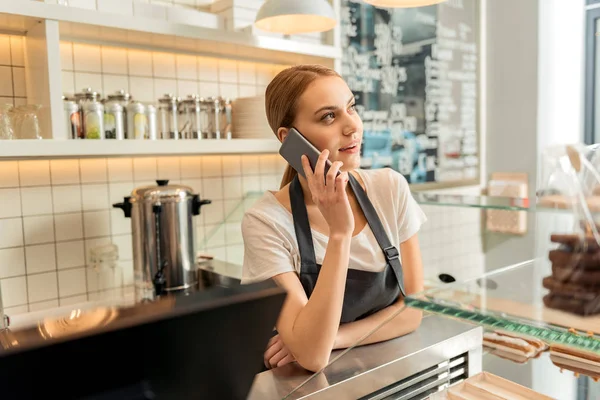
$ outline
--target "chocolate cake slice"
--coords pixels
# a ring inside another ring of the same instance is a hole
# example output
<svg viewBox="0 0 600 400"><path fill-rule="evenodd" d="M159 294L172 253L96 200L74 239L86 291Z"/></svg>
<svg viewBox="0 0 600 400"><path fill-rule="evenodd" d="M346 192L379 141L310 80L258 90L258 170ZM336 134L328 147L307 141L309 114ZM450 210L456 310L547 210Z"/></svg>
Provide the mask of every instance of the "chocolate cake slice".
<svg viewBox="0 0 600 400"><path fill-rule="evenodd" d="M600 251L600 245L598 244L593 236L589 235L584 238L582 236L574 234L552 234L550 237L551 242L560 244L564 245L572 252L579 253L584 251L589 252L595 252Z"/></svg>
<svg viewBox="0 0 600 400"><path fill-rule="evenodd" d="M600 270L600 251L590 252L576 252L570 251L566 248L562 247L549 252L549 259L552 263L553 266L557 266L563 268L571 268L575 267L587 270Z"/></svg>
<svg viewBox="0 0 600 400"><path fill-rule="evenodd" d="M579 284L559 281L552 276L543 277L543 287L550 290L551 293L560 296L578 298L576 299L587 301L592 301L595 297L599 296L600 290L600 286L595 286L584 284Z"/></svg>
<svg viewBox="0 0 600 400"><path fill-rule="evenodd" d="M552 242L560 244L557 248L549 251L548 258L552 264L552 275L543 278L542 286L550 291L543 298L544 303L547 307L585 316L600 313L600 247L592 236L584 236L573 234L554 234L550 236Z"/></svg>
<svg viewBox="0 0 600 400"><path fill-rule="evenodd" d="M594 315L600 313L600 296L595 296L595 298L591 300L587 300L579 299L574 297L557 295L553 293L549 293L542 298L546 307L560 310L584 316Z"/></svg>
<svg viewBox="0 0 600 400"><path fill-rule="evenodd" d="M585 270L576 266L574 267L564 267L553 265L552 268L552 275L555 280L559 282L579 284L583 286L600 286L600 269L596 270Z"/></svg>

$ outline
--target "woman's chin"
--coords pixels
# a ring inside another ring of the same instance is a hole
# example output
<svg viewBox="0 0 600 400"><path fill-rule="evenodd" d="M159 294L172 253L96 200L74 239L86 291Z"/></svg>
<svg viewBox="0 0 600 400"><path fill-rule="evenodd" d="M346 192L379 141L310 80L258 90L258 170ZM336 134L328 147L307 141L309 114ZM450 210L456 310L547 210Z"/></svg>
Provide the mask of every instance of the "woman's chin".
<svg viewBox="0 0 600 400"><path fill-rule="evenodd" d="M340 154L337 159L337 161L339 161L343 162L343 165L341 169L343 171L348 171L360 168L360 154Z"/></svg>

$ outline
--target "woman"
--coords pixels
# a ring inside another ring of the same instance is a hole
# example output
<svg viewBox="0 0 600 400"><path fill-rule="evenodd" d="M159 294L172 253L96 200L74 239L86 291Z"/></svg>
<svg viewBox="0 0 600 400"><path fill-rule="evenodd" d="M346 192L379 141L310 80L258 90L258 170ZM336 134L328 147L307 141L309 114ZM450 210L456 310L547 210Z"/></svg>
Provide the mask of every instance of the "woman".
<svg viewBox="0 0 600 400"><path fill-rule="evenodd" d="M276 326L278 333L270 342L265 353L265 362L268 367L280 366L295 360L306 369L316 372L326 366L332 350L351 346L403 307L403 295L423 290L421 257L416 233L426 218L410 194L407 182L402 175L390 169L360 170L360 148L363 131L362 122L356 112L353 94L344 81L336 72L323 66L298 65L279 72L266 89L266 111L269 124L280 141L284 140L290 127L294 127L322 152L313 172L306 156L302 159L306 180L288 165L278 192L267 191L245 214L242 223L245 250L242 283L250 283L271 278L288 292ZM409 333L420 325L421 311L407 308L367 338L362 344L383 341ZM332 161L329 172L324 176L325 159Z"/></svg>

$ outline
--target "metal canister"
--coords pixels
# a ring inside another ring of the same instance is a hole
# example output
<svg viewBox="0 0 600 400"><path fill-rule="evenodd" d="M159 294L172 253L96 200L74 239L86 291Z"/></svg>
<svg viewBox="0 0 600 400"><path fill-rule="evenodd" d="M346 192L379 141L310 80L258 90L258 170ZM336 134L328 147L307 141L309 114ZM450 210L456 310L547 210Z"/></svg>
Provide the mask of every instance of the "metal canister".
<svg viewBox="0 0 600 400"><path fill-rule="evenodd" d="M76 102L71 100L65 100L63 104L64 106L65 119L68 138L71 139L83 139L82 119L81 118L80 108Z"/></svg>
<svg viewBox="0 0 600 400"><path fill-rule="evenodd" d="M125 122L124 117L124 107L116 101L111 100L105 103L104 107L105 107L104 119L105 139L113 139L122 140L125 138L124 131Z"/></svg>
<svg viewBox="0 0 600 400"><path fill-rule="evenodd" d="M232 104L230 98L223 98L219 97L219 119L217 120L218 124L216 131L220 133L220 138L231 139L232 135Z"/></svg>
<svg viewBox="0 0 600 400"><path fill-rule="evenodd" d="M202 139L202 126L201 103L203 99L197 95L188 95L188 97L180 102L179 106L180 124L180 133L182 138L189 139Z"/></svg>
<svg viewBox="0 0 600 400"><path fill-rule="evenodd" d="M207 138L211 138L218 139L222 136L219 130L220 106L220 102L218 98L213 97L209 97L202 102L203 114L205 114L202 118L206 118L205 122L202 126L203 130L203 135Z"/></svg>
<svg viewBox="0 0 600 400"><path fill-rule="evenodd" d="M127 139L148 139L148 118L146 114L146 106L139 102L131 102L127 107Z"/></svg>
<svg viewBox="0 0 600 400"><path fill-rule="evenodd" d="M157 108L153 105L146 105L146 111L148 122L148 136L150 140L158 140L157 117Z"/></svg>
<svg viewBox="0 0 600 400"><path fill-rule="evenodd" d="M104 122L104 106L100 102L94 101L87 101L83 103L84 125L85 129L84 134L85 139L105 139Z"/></svg>
<svg viewBox="0 0 600 400"><path fill-rule="evenodd" d="M178 107L179 99L175 96L171 94L166 94L161 98L159 99L158 114L158 119L161 139L179 139L181 136L179 132L178 119Z"/></svg>
<svg viewBox="0 0 600 400"><path fill-rule="evenodd" d="M212 122L213 127L212 138L217 139L221 139L220 121L221 107L220 103L220 99L218 98L210 98L213 103L212 105L212 110L211 110L213 114L211 118L212 118L213 124Z"/></svg>
<svg viewBox="0 0 600 400"><path fill-rule="evenodd" d="M214 102L209 99L202 98L200 101L200 136L207 139L212 138L214 130L214 123L213 119L214 113L212 109L214 104Z"/></svg>

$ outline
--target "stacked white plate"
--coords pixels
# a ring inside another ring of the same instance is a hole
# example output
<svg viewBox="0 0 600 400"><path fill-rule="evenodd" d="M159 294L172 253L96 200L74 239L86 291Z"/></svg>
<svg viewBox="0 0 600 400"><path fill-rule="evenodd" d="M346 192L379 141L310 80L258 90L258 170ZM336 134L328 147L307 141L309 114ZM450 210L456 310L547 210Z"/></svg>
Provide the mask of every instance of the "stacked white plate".
<svg viewBox="0 0 600 400"><path fill-rule="evenodd" d="M232 103L232 138L239 138L248 139L252 138L269 139L275 137L267 121L265 110L265 95L259 96L236 98Z"/></svg>

